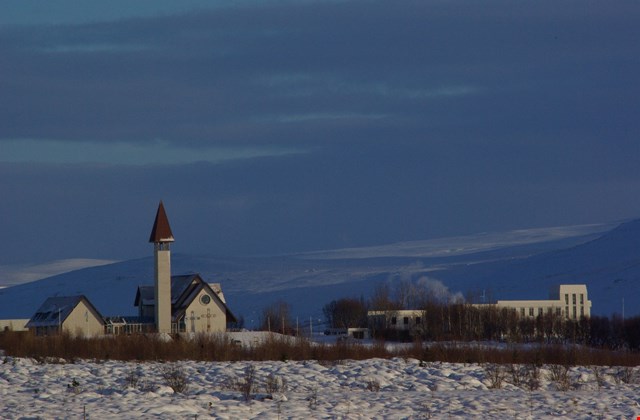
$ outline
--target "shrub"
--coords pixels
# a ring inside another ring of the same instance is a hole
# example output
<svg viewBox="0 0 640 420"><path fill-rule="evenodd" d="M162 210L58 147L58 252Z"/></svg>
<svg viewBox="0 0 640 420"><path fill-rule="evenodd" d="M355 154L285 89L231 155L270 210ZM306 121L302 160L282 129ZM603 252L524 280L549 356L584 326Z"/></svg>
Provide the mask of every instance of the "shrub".
<svg viewBox="0 0 640 420"><path fill-rule="evenodd" d="M559 365L555 364L549 366L549 380L555 383L556 386L559 391L566 391L570 389L571 385L569 373L570 371L570 367L565 365Z"/></svg>
<svg viewBox="0 0 640 420"><path fill-rule="evenodd" d="M287 386L287 381L284 377L272 374L269 374L265 381L265 390L267 394L271 394L282 393L286 392Z"/></svg>
<svg viewBox="0 0 640 420"><path fill-rule="evenodd" d="M166 365L161 368L161 374L164 381L166 385L172 388L175 393L186 393L188 389L189 383L188 377L184 371L180 366L176 365Z"/></svg>
<svg viewBox="0 0 640 420"><path fill-rule="evenodd" d="M133 369L128 371L126 376L125 379L125 386L129 388L136 388L140 385L141 373Z"/></svg>
<svg viewBox="0 0 640 420"><path fill-rule="evenodd" d="M614 377L615 382L618 384L622 383L627 384L633 384L637 383L637 375L633 367L627 366L618 367Z"/></svg>
<svg viewBox="0 0 640 420"><path fill-rule="evenodd" d="M255 367L252 365L248 365L244 371L243 379L237 382L237 390L241 392L242 396L245 401L251 401L255 383Z"/></svg>
<svg viewBox="0 0 640 420"><path fill-rule="evenodd" d="M379 392L381 387L381 386L379 381L375 379L371 379L366 382L366 389L369 391L375 392Z"/></svg>
<svg viewBox="0 0 640 420"><path fill-rule="evenodd" d="M503 382L505 378L505 374L504 370L502 366L497 364L486 364L485 367L486 376L489 382L489 389L501 389Z"/></svg>
<svg viewBox="0 0 640 420"><path fill-rule="evenodd" d="M67 386L67 390L75 394L80 394L78 393L82 392L82 389L79 382L74 378L71 383L70 382Z"/></svg>
<svg viewBox="0 0 640 420"><path fill-rule="evenodd" d="M306 400L308 401L308 405L311 410L315 410L318 404L318 394L317 389L318 388L314 387L310 390L310 393Z"/></svg>

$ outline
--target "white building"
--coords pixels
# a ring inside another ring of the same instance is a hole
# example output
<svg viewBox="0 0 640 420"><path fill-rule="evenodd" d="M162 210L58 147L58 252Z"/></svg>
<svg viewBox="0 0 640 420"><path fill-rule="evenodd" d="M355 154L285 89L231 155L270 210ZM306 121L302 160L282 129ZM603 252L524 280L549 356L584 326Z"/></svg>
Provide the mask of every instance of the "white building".
<svg viewBox="0 0 640 420"><path fill-rule="evenodd" d="M565 285L556 286L551 292L549 300L500 300L492 304L473 304L476 308L486 307L507 308L514 309L520 318L535 318L541 315L553 315L572 320L578 320L584 317L590 317L591 313L592 302L588 299L587 286L582 284ZM400 310L368 311L367 315L370 328L374 330L390 330L419 332L425 328L425 314L423 310L413 309L411 310Z"/></svg>
<svg viewBox="0 0 640 420"><path fill-rule="evenodd" d="M541 315L548 315L553 314L567 319L578 320L583 317L590 317L591 313L592 302L588 298L587 287L583 284L573 284L569 285L560 285L555 287L551 292L548 300L498 300L494 305L499 308L513 308L520 317L527 317L534 318Z"/></svg>
<svg viewBox="0 0 640 420"><path fill-rule="evenodd" d="M178 276L171 276L170 251L169 245L174 239L164 207L160 201L149 241L154 244L155 276L155 286L139 286L134 304L139 308L139 316L143 319L153 315L157 332L164 333L189 332L196 333L225 332L227 322L236 322L235 318L227 306L219 283L207 283L197 274Z"/></svg>
<svg viewBox="0 0 640 420"><path fill-rule="evenodd" d="M174 239L162 201L158 208L149 241L154 244L155 282L153 286L138 286L134 304L138 309L138 316L116 317L103 318L85 296L57 297L47 299L25 326L39 334L49 334L67 330L72 334L90 337L106 333L115 334L124 334L145 332L176 333L186 332L199 333L225 332L227 323L237 321L228 308L219 283L207 283L197 273L171 277L170 244ZM12 328L19 327L20 320L13 320Z"/></svg>
<svg viewBox="0 0 640 420"><path fill-rule="evenodd" d="M5 331L27 331L26 325L29 319L0 319L0 332Z"/></svg>
<svg viewBox="0 0 640 420"><path fill-rule="evenodd" d="M225 332L227 322L235 322L235 318L227 306L219 283L207 283L197 274L171 276L171 289L170 307L171 333L184 332L198 333ZM138 307L140 320L152 318L155 312L155 299L154 286L139 286L136 295L134 305Z"/></svg>
<svg viewBox="0 0 640 420"><path fill-rule="evenodd" d="M29 330L33 331L38 335L45 335L56 334L64 332L74 336L92 337L104 334L104 327L105 323L102 316L86 297L82 295L77 296L53 297L46 299L26 325Z"/></svg>
<svg viewBox="0 0 640 420"><path fill-rule="evenodd" d="M383 329L391 329L401 331L408 331L422 328L424 321L424 310L385 310L381 311L377 310L367 311L368 322L372 329L376 330Z"/></svg>

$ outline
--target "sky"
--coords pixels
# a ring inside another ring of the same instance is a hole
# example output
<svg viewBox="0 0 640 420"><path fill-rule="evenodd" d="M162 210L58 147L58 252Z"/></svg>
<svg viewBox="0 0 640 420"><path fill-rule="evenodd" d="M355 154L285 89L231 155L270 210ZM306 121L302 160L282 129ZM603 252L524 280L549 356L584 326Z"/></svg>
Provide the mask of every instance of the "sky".
<svg viewBox="0 0 640 420"><path fill-rule="evenodd" d="M640 24L639 2L563 1L330 1L63 1L8 0L0 3L0 228L0 266L66 259L120 260L151 255L148 239L159 200L163 200L175 237L174 252L222 255L264 255L370 245L524 228L607 222L640 217Z"/></svg>

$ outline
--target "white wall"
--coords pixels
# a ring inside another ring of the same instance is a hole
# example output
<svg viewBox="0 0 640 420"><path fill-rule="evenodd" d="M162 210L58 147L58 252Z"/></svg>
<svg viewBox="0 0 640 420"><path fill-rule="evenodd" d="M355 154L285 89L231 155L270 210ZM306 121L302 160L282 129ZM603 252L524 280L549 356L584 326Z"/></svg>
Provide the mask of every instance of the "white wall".
<svg viewBox="0 0 640 420"><path fill-rule="evenodd" d="M0 321L0 331L4 331L6 329L13 331L27 331L27 328L25 326L29 319L5 319Z"/></svg>
<svg viewBox="0 0 640 420"><path fill-rule="evenodd" d="M220 305L217 299L209 294L205 289L202 289L198 295L188 307L185 312L185 320L186 332L226 332L226 312L224 307ZM202 296L209 296L210 301L207 305L202 302Z"/></svg>
<svg viewBox="0 0 640 420"><path fill-rule="evenodd" d="M100 321L97 314L92 309L86 305L84 301L80 301L68 317L64 321L62 325L63 330L75 336L93 337L105 334L104 333L104 326Z"/></svg>

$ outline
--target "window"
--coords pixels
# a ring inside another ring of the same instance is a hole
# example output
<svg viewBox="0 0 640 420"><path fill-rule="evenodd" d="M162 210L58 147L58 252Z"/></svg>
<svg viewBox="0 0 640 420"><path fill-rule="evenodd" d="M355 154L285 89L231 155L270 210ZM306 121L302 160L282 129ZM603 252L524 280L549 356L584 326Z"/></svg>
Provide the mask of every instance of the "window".
<svg viewBox="0 0 640 420"><path fill-rule="evenodd" d="M565 308L565 312L566 318L569 318L569 308L567 305Z"/></svg>
<svg viewBox="0 0 640 420"><path fill-rule="evenodd" d="M558 307L556 309L556 314L557 316L561 316L561 309L562 308Z"/></svg>
<svg viewBox="0 0 640 420"><path fill-rule="evenodd" d="M523 318L525 315L525 308L520 308L520 314Z"/></svg>
<svg viewBox="0 0 640 420"><path fill-rule="evenodd" d="M541 316L543 315L543 308L538 308L538 315Z"/></svg>
<svg viewBox="0 0 640 420"><path fill-rule="evenodd" d="M577 317L577 313L576 306L573 306L573 319L576 319Z"/></svg>
<svg viewBox="0 0 640 420"><path fill-rule="evenodd" d="M392 325L396 325L397 321L396 317L395 316L391 318L391 323Z"/></svg>
<svg viewBox="0 0 640 420"><path fill-rule="evenodd" d="M421 318L420 317L416 317L415 320L415 324L418 325L420 324L421 320Z"/></svg>
<svg viewBox="0 0 640 420"><path fill-rule="evenodd" d="M532 317L534 316L534 308L529 308L529 316Z"/></svg>
<svg viewBox="0 0 640 420"><path fill-rule="evenodd" d="M568 305L569 303L569 295L567 294L565 294L565 304Z"/></svg>
<svg viewBox="0 0 640 420"><path fill-rule="evenodd" d="M404 317L403 319L403 323L404 325L408 325L409 323L409 317Z"/></svg>
<svg viewBox="0 0 640 420"><path fill-rule="evenodd" d="M580 313L581 317L584 317L584 306L581 306L580 309Z"/></svg>
<svg viewBox="0 0 640 420"><path fill-rule="evenodd" d="M572 301L573 305L576 305L576 296L575 292L572 296Z"/></svg>
<svg viewBox="0 0 640 420"><path fill-rule="evenodd" d="M584 294L581 293L580 296L580 303L581 305L584 304Z"/></svg>

